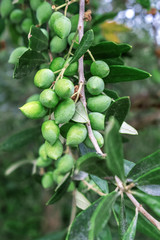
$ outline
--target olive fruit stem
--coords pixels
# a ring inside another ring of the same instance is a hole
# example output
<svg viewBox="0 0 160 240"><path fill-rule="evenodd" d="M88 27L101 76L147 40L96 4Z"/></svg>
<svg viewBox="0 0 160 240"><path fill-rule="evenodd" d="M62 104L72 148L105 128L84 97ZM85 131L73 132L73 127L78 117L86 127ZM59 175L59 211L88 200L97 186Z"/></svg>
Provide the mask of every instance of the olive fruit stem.
<svg viewBox="0 0 160 240"><path fill-rule="evenodd" d="M67 2L64 12L64 16L68 15L67 14L67 12L69 4L69 0L66 0L66 4Z"/></svg>
<svg viewBox="0 0 160 240"><path fill-rule="evenodd" d="M84 68L83 55L79 60L78 73L79 71L79 85L82 84L81 91L81 101L87 113L86 100L84 88L85 79L84 74ZM80 0L79 9L79 20L78 24L79 38L79 42L80 42L84 34L84 20L85 4L85 0ZM105 156L106 156L101 150L93 133L90 122L89 120L87 124L86 124L88 132L89 137L97 153L104 157Z"/></svg>
<svg viewBox="0 0 160 240"><path fill-rule="evenodd" d="M82 181L88 188L89 191L90 189L97 193L98 195L102 196L106 196L106 194L100 191L95 188L90 184L86 181L84 180Z"/></svg>
<svg viewBox="0 0 160 240"><path fill-rule="evenodd" d="M94 63L95 61L95 59L92 54L90 50L88 49L87 51L91 58Z"/></svg>
<svg viewBox="0 0 160 240"><path fill-rule="evenodd" d="M56 12L57 11L62 8L66 6L67 4L68 6L71 5L73 3L80 1L78 0L70 0L72 1L68 1L68 2L61 5L57 7L56 8L54 4L52 7L52 10L53 8Z"/></svg>
<svg viewBox="0 0 160 240"><path fill-rule="evenodd" d="M67 61L69 58L71 54L72 56L72 51L74 43L76 42L76 38L78 34L78 29L75 33L74 37L73 38L72 43L69 49L66 59Z"/></svg>

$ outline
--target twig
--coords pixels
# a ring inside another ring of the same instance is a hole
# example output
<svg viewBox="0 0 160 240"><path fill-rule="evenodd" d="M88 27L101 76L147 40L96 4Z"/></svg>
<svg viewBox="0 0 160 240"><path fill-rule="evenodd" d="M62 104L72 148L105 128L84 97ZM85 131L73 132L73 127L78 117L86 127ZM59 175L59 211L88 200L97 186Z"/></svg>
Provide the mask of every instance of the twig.
<svg viewBox="0 0 160 240"><path fill-rule="evenodd" d="M56 8L53 4L52 8L56 11L66 6L67 4L68 6L73 3L78 2L78 0L72 0L68 2L61 5L57 7Z"/></svg>
<svg viewBox="0 0 160 240"><path fill-rule="evenodd" d="M80 84L82 85L81 96L81 101L87 113L86 102L86 100L84 88L85 79L84 74L84 68L83 55L79 60L79 69L78 67L79 75L79 86ZM84 34L84 21L83 21L85 9L85 0L80 0L79 15L78 29L79 31L79 44ZM106 156L101 150L99 146L95 137L94 137L90 122L90 120L86 125L88 130L88 134L91 141L97 153L101 155L102 156Z"/></svg>
<svg viewBox="0 0 160 240"><path fill-rule="evenodd" d="M87 189L90 189L97 193L98 195L103 196L107 196L105 195L107 194L103 193L95 188L90 184L86 181L85 180L81 181L89 188Z"/></svg>

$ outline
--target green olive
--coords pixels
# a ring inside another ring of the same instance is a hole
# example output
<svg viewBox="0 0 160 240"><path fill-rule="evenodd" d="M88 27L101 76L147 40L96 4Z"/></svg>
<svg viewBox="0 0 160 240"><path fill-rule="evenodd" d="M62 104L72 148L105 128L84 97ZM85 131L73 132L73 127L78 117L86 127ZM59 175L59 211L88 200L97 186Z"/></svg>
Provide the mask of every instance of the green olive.
<svg viewBox="0 0 160 240"><path fill-rule="evenodd" d="M11 22L16 23L20 23L23 18L24 14L22 10L18 9L15 9L11 12L10 17Z"/></svg>
<svg viewBox="0 0 160 240"><path fill-rule="evenodd" d="M52 159L57 160L60 156L61 158L61 156L63 152L63 146L60 140L59 139L53 144L55 145L52 145L48 142L46 140L45 144L47 156Z"/></svg>
<svg viewBox="0 0 160 240"><path fill-rule="evenodd" d="M49 2L43 1L45 2L41 3L37 9L36 14L39 24L42 25L42 24L47 22L49 19L52 13L52 9L51 4L47 3Z"/></svg>
<svg viewBox="0 0 160 240"><path fill-rule="evenodd" d="M74 164L74 160L72 156L68 154L65 154L65 155L61 157L61 158L56 161L56 166L58 170L61 174L65 174L71 170L73 168Z"/></svg>
<svg viewBox="0 0 160 240"><path fill-rule="evenodd" d="M60 184L62 181L64 177L63 174L62 176L58 169L55 169L52 174L53 178L54 181L58 184Z"/></svg>
<svg viewBox="0 0 160 240"><path fill-rule="evenodd" d="M26 103L34 101L39 101L39 96L41 95L37 94L33 94L35 95L31 95L26 101Z"/></svg>
<svg viewBox="0 0 160 240"><path fill-rule="evenodd" d="M13 5L11 0L2 0L0 6L0 14L2 17L3 18L7 17L9 15L13 8Z"/></svg>
<svg viewBox="0 0 160 240"><path fill-rule="evenodd" d="M49 69L43 69L39 70L36 74L34 78L34 82L35 86L36 86L43 89L48 88L50 87L55 78L55 76L53 72Z"/></svg>
<svg viewBox="0 0 160 240"><path fill-rule="evenodd" d="M60 133L60 130L58 126L57 126L53 120L49 120L47 121L46 121L43 123L41 128L42 134L45 140L46 140L52 145L56 142L59 137Z"/></svg>
<svg viewBox="0 0 160 240"><path fill-rule="evenodd" d="M63 68L65 62L64 58L60 57L56 57L58 58L53 59L49 67L53 72L60 70Z"/></svg>
<svg viewBox="0 0 160 240"><path fill-rule="evenodd" d="M43 0L30 0L30 5L32 10L37 10L37 8L41 5L42 1Z"/></svg>
<svg viewBox="0 0 160 240"><path fill-rule="evenodd" d="M99 60L100 61L94 61L91 65L91 70L90 68L92 75L101 77L102 78L106 77L109 73L110 71L108 64L103 61Z"/></svg>
<svg viewBox="0 0 160 240"><path fill-rule="evenodd" d="M99 95L97 96L96 96L88 98L87 103L88 109L91 111L95 112L99 112L101 113L108 109L109 105L110 107L111 102L111 98L105 95Z"/></svg>
<svg viewBox="0 0 160 240"><path fill-rule="evenodd" d="M78 124L74 124L69 130L67 134L67 145L73 146L77 146L78 145L84 141L87 135L87 130L85 126L83 124L77 123Z"/></svg>
<svg viewBox="0 0 160 240"><path fill-rule="evenodd" d="M97 131L93 130L93 133L95 137L100 148L104 145L104 139L102 135L100 135L102 134ZM84 142L86 146L92 149L94 149L94 147L88 135L86 139Z"/></svg>
<svg viewBox="0 0 160 240"><path fill-rule="evenodd" d="M41 145L39 149L39 155L44 161L48 159L47 156L45 145L45 143Z"/></svg>
<svg viewBox="0 0 160 240"><path fill-rule="evenodd" d="M69 65L65 71L64 74L67 76L72 76L76 74L78 70L78 64L79 63L75 62L70 64ZM70 62L72 58L70 58L65 62L64 66Z"/></svg>
<svg viewBox="0 0 160 240"><path fill-rule="evenodd" d="M50 44L50 49L52 53L60 53L64 51L66 49L67 45L67 40L66 38L62 39L57 36L54 36L51 41Z"/></svg>
<svg viewBox="0 0 160 240"><path fill-rule="evenodd" d="M47 166L51 165L52 161L52 159L47 158L45 161L43 158L39 157L36 161L36 166L41 167L49 167Z"/></svg>
<svg viewBox="0 0 160 240"><path fill-rule="evenodd" d="M40 98L39 99L43 106L47 107L48 108L53 108L58 104L59 100L58 96L57 95L54 90L50 89L46 89L42 91L40 95Z"/></svg>
<svg viewBox="0 0 160 240"><path fill-rule="evenodd" d="M70 46L72 43L73 38L74 40L75 32L71 32L73 33L70 33L68 37L68 42ZM76 39L76 41L74 44L73 47L74 49L78 49L77 48L79 44L77 43L76 42L80 42L79 41L79 37L77 34Z"/></svg>
<svg viewBox="0 0 160 240"><path fill-rule="evenodd" d="M42 185L44 188L48 188L52 187L54 182L53 181L53 176L51 175L53 175L51 171L46 173L45 173L42 178Z"/></svg>
<svg viewBox="0 0 160 240"><path fill-rule="evenodd" d="M94 76L90 78L89 79L87 82L87 89L90 94L94 95L98 95L103 92L104 88L104 82L100 77Z"/></svg>
<svg viewBox="0 0 160 240"><path fill-rule="evenodd" d="M31 101L33 102L29 102L23 105L20 109L23 114L27 117L33 119L37 119L41 118L45 116L47 112L47 109L38 101Z"/></svg>
<svg viewBox="0 0 160 240"><path fill-rule="evenodd" d="M28 49L25 47L19 47L14 50L13 51L10 56L8 62L12 64L17 64L19 62L19 58L23 55L24 51L25 53Z"/></svg>
<svg viewBox="0 0 160 240"><path fill-rule="evenodd" d="M65 100L60 103L59 104L56 108L55 113L54 111L55 120L56 124L65 123L69 122L72 118L75 113L75 102L71 99L70 98Z"/></svg>
<svg viewBox="0 0 160 240"><path fill-rule="evenodd" d="M58 96L64 99L68 98L72 96L74 92L74 85L70 80L66 79L61 79L57 81L56 80L55 87L55 91Z"/></svg>
<svg viewBox="0 0 160 240"><path fill-rule="evenodd" d="M68 37L69 34L71 30L71 23L70 19L64 16L62 16L55 20L54 25L54 31L57 35L59 37L63 39L67 37Z"/></svg>
<svg viewBox="0 0 160 240"><path fill-rule="evenodd" d="M49 26L52 31L54 31L54 24L57 19L63 16L63 14L62 13L57 11L58 12L54 12L51 16L49 22Z"/></svg>
<svg viewBox="0 0 160 240"><path fill-rule="evenodd" d="M21 25L21 27L24 33L25 32L27 35L29 33L30 29L33 24L32 20L30 18L26 18L26 20L25 18Z"/></svg>
<svg viewBox="0 0 160 240"><path fill-rule="evenodd" d="M97 130L104 130L105 126L104 127L105 123L105 115L97 112L91 112L90 114L89 112L89 117L92 129Z"/></svg>

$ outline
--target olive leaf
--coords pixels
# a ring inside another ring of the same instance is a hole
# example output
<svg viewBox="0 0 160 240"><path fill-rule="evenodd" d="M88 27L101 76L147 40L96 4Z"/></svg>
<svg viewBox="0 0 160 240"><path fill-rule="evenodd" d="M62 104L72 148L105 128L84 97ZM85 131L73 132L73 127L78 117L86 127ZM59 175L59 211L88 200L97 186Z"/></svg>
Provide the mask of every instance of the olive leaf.
<svg viewBox="0 0 160 240"><path fill-rule="evenodd" d="M91 204L88 200L82 193L77 190L76 190L75 194L76 206L81 209L84 210L90 206Z"/></svg>
<svg viewBox="0 0 160 240"><path fill-rule="evenodd" d="M135 239L136 231L137 224L138 218L138 209L136 209L136 212L134 217L131 223L123 237L123 240L134 240Z"/></svg>
<svg viewBox="0 0 160 240"><path fill-rule="evenodd" d="M29 34L30 38L29 36L29 48L35 51L42 51L46 49L47 49L48 45L48 41L47 36L44 35L40 28L33 26L32 26Z"/></svg>
<svg viewBox="0 0 160 240"><path fill-rule="evenodd" d="M90 177L94 182L101 190L102 192L108 194L109 192L108 184L107 181L100 178L94 175L90 174Z"/></svg>
<svg viewBox="0 0 160 240"><path fill-rule="evenodd" d="M82 123L87 123L89 121L87 112L86 111L82 103L80 101L76 103L76 107L74 117L73 115L72 121Z"/></svg>

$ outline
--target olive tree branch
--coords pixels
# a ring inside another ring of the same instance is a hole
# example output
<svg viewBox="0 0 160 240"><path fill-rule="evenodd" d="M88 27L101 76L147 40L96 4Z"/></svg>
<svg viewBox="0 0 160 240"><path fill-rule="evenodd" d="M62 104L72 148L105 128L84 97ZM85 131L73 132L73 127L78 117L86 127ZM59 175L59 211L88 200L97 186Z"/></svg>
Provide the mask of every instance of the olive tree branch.
<svg viewBox="0 0 160 240"><path fill-rule="evenodd" d="M82 85L81 92L81 101L87 113L86 100L84 88L85 79L84 74L84 68L83 55L79 60L79 66L78 70L79 74L79 85ZM85 4L85 0L80 0L79 9L79 20L78 24L79 38L79 44L84 34L84 20ZM88 134L91 141L97 153L101 155L101 156L105 156L105 155L101 150L99 146L95 137L94 136L91 126L90 121L88 121L86 125L88 130Z"/></svg>

